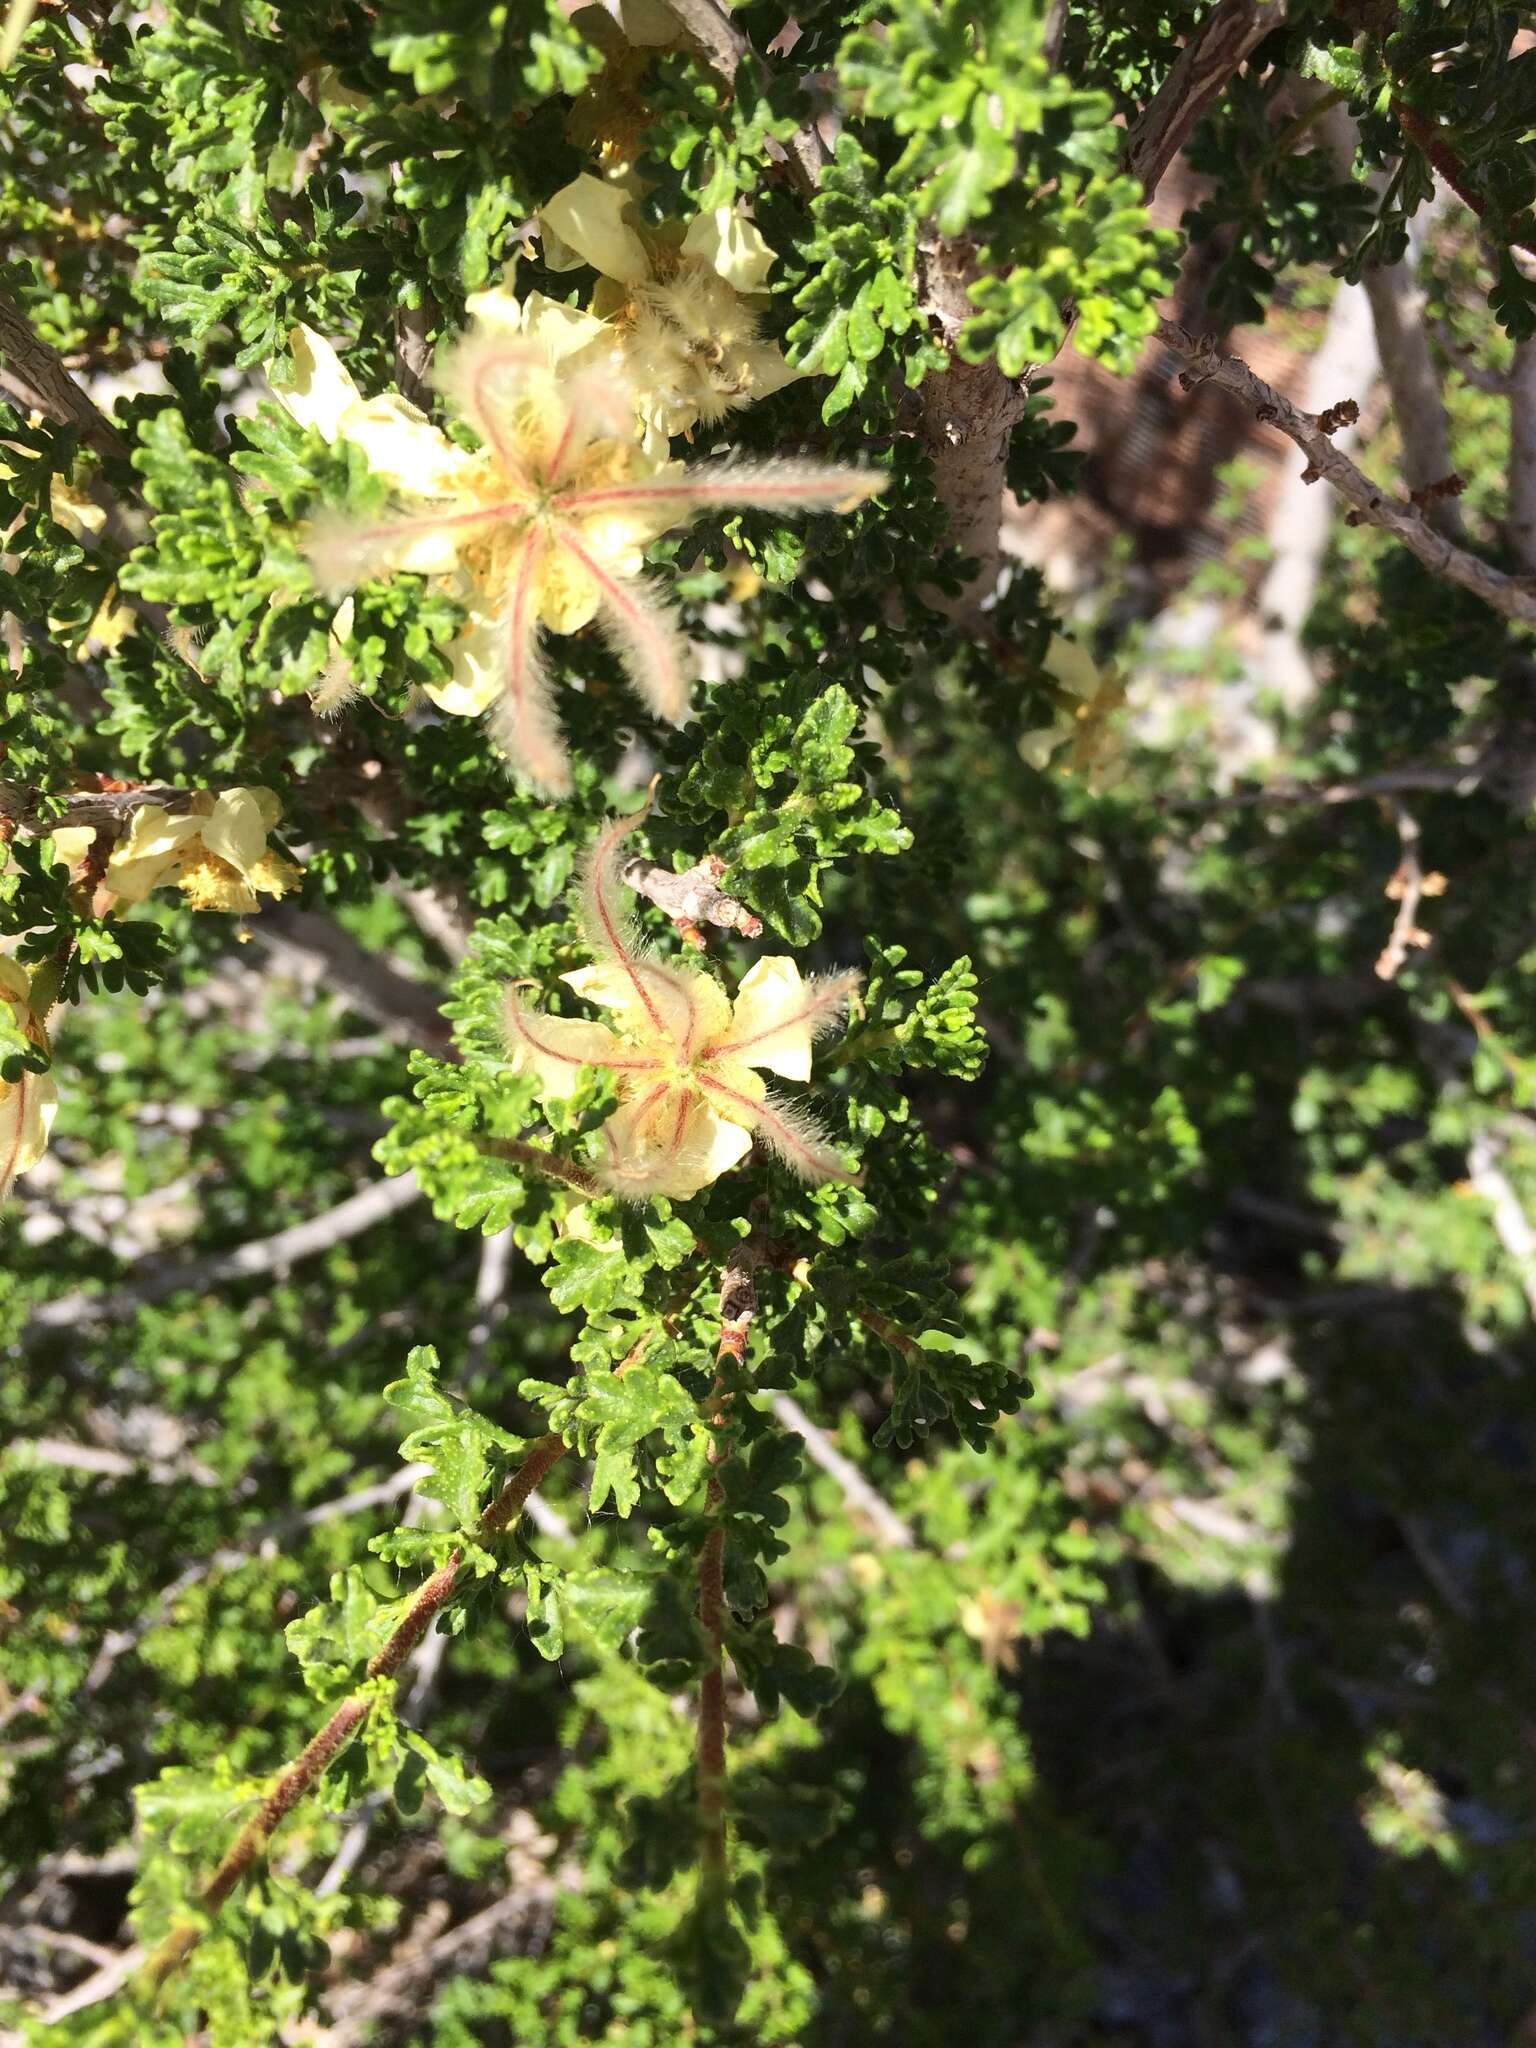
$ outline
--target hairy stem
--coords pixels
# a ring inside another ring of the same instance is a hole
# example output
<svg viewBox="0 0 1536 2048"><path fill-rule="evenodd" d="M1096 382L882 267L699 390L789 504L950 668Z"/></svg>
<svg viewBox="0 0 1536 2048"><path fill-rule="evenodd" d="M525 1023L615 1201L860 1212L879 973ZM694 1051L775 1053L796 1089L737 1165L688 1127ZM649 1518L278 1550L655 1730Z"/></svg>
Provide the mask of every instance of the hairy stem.
<svg viewBox="0 0 1536 2048"><path fill-rule="evenodd" d="M719 1518L725 1497L718 1471L730 1454L725 1432L729 1418L731 1380L742 1365L756 1304L754 1275L764 1250L755 1232L741 1244L723 1272L715 1378L704 1414L711 1436L708 1455L711 1471L705 1500L713 1523L700 1551L698 1616L706 1648L706 1666L701 1683L697 1737L697 1788L701 1887L707 1890L724 1886L727 1875L726 1762L724 1663L725 1598L723 1584L724 1528Z"/></svg>
<svg viewBox="0 0 1536 2048"><path fill-rule="evenodd" d="M544 1149L519 1140L483 1138L477 1141L478 1148L483 1154L525 1167L561 1181L587 1195L594 1196L603 1191L598 1182L581 1167Z"/></svg>

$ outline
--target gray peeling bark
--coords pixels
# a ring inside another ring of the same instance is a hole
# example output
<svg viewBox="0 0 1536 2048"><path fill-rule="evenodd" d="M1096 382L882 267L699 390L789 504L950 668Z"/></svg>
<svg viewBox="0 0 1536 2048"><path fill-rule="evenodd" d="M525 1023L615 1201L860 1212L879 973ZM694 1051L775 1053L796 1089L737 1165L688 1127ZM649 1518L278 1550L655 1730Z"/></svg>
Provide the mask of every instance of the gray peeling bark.
<svg viewBox="0 0 1536 2048"><path fill-rule="evenodd" d="M1006 377L992 358L972 365L953 352L958 329L973 310L967 288L975 272L974 250L961 242L936 240L921 252L920 298L951 352L948 368L927 377L921 387L920 442L933 464L936 494L948 513L948 540L965 555L976 559L977 569L956 596L932 596L935 606L957 620L969 619L996 588L1001 568L1001 524L1010 436L1026 411L1028 381Z"/></svg>
<svg viewBox="0 0 1536 2048"><path fill-rule="evenodd" d="M953 353L955 334L972 309L966 289L976 265L973 248L962 242L934 242L923 253L919 297L952 353L945 372L927 377L921 388L921 440L934 465L937 494L949 512L949 541L977 562L977 570L958 596L935 601L957 621L972 618L996 587L1002 563L1001 530L1009 440L1027 407L1028 378L1009 379L992 360L971 366ZM1140 179L1148 200L1198 121L1261 39L1284 19L1284 0L1219 0L1179 53L1165 82L1129 130L1124 155L1125 168Z"/></svg>

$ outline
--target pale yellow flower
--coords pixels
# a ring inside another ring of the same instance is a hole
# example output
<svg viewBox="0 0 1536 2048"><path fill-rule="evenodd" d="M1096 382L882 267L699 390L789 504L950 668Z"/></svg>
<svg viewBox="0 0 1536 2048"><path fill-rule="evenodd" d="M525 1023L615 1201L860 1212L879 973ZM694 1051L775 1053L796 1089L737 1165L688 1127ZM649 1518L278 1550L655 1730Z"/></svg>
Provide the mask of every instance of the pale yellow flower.
<svg viewBox="0 0 1536 2048"><path fill-rule="evenodd" d="M1113 716L1125 702L1125 678L1117 670L1101 668L1078 642L1058 633L1051 638L1042 667L1057 711L1051 724L1025 732L1018 741L1020 755L1031 766L1043 771L1049 765L1060 773L1080 776L1096 791L1106 790L1122 779L1126 769L1120 754L1120 735Z"/></svg>
<svg viewBox="0 0 1536 2048"><path fill-rule="evenodd" d="M622 900L614 849L637 818L610 822L593 850L583 890L580 922L596 963L561 977L577 994L611 1012L612 1024L556 1017L524 1008L514 990L507 999L507 1032L514 1070L535 1075L546 1098L570 1095L584 1066L600 1068L614 1078L621 1104L601 1127L605 1154L598 1177L620 1195L687 1198L742 1161L756 1138L797 1175L812 1182L851 1175L811 1117L766 1087L760 1069L800 1082L810 1079L813 1042L837 1024L860 980L856 972L803 980L794 961L781 955L760 959L741 981L734 1004L707 974L658 960L642 947Z"/></svg>
<svg viewBox="0 0 1536 2048"><path fill-rule="evenodd" d="M51 1074L37 1074L24 1070L15 1082L0 1081L0 1202L8 1196L16 1178L34 1167L44 1155L57 1106L57 1092ZM7 1004L14 1020L29 1040L47 1050L47 1040L42 1021L32 1013L29 976L14 960L0 955L0 1000Z"/></svg>
<svg viewBox="0 0 1536 2048"><path fill-rule="evenodd" d="M295 330L296 382L281 396L291 412L319 431L355 442L398 495L398 509L371 523L336 517L315 522L308 549L321 581L338 590L373 575L407 571L441 579L469 615L450 651L452 676L428 691L440 709L459 716L493 712L496 738L515 766L538 788L559 796L571 788L569 765L539 649L539 628L570 635L595 620L609 637L638 693L658 716L679 724L686 717L693 667L675 614L642 574L644 546L707 509L744 505L846 509L883 486L878 474L806 462L675 464L655 461L637 444L633 398L611 375L576 362L598 324L574 310L496 290L471 300L472 326L438 366L438 382L483 445L466 453L400 398L361 401L329 346L307 329Z"/></svg>
<svg viewBox="0 0 1536 2048"><path fill-rule="evenodd" d="M267 835L282 813L270 789L238 787L217 797L200 791L186 810L173 813L158 804L144 804L134 810L128 830L112 851L102 884L123 904L137 903L162 884L181 888L192 909L247 912L257 909L260 893L280 897L300 879L299 868L267 850Z"/></svg>
<svg viewBox="0 0 1536 2048"><path fill-rule="evenodd" d="M1013 1671L1017 1668L1016 1644L1023 1615L1021 1604L1003 1598L989 1587L983 1586L976 1593L961 1600L958 1612L962 1630L979 1644L989 1668Z"/></svg>
<svg viewBox="0 0 1536 2048"><path fill-rule="evenodd" d="M754 223L737 208L723 207L694 217L683 232L649 227L639 219L632 180L603 180L584 173L554 195L539 213L545 263L557 270L589 265L600 273L592 309L606 317L624 374L635 390L651 447L663 447L670 436L718 422L730 412L772 393L799 376L773 344L760 338L761 295L775 256Z"/></svg>

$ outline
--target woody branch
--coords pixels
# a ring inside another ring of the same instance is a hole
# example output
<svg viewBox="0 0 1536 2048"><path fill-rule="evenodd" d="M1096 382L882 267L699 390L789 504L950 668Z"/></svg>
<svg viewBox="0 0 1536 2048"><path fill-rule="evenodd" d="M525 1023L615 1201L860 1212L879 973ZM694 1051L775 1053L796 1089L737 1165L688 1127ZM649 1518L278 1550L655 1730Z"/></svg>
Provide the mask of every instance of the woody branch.
<svg viewBox="0 0 1536 2048"><path fill-rule="evenodd" d="M1373 483L1330 439L1327 414L1313 415L1302 411L1237 358L1223 354L1210 336L1197 336L1174 322L1161 320L1156 329L1158 339L1190 366L1182 375L1187 389L1209 381L1246 404L1260 423L1274 426L1304 451L1314 476L1326 479L1350 505L1360 520L1393 534L1432 572L1472 592L1503 616L1528 623L1536 622L1536 583L1506 575L1435 530L1416 506L1403 502Z"/></svg>

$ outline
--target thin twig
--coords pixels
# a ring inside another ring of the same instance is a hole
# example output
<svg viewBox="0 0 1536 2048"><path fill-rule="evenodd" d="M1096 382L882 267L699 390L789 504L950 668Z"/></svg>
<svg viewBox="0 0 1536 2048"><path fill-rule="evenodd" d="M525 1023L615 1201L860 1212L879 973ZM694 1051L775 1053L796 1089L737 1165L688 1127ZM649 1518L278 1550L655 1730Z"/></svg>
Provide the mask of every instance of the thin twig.
<svg viewBox="0 0 1536 2048"><path fill-rule="evenodd" d="M1398 906L1387 942L1375 965L1376 974L1382 981L1393 981L1407 959L1411 949L1424 947L1430 944L1430 935L1417 924L1422 898L1443 893L1446 878L1439 874L1425 872L1419 854L1421 835L1416 819L1394 798L1389 802L1400 840L1400 859L1385 892Z"/></svg>
<svg viewBox="0 0 1536 2048"><path fill-rule="evenodd" d="M1188 388L1210 381L1247 404L1261 423L1273 425L1302 448L1315 475L1328 479L1365 522L1394 534L1428 569L1475 594L1501 615L1536 624L1536 584L1529 579L1510 577L1436 532L1420 511L1381 490L1333 445L1319 417L1304 413L1237 358L1223 355L1211 336L1198 337L1174 322L1158 321L1157 338L1191 366L1183 378Z"/></svg>
<svg viewBox="0 0 1536 2048"><path fill-rule="evenodd" d="M604 1192L595 1178L582 1167L543 1148L519 1140L482 1137L476 1141L478 1150L484 1155L524 1167L561 1181L589 1197Z"/></svg>
<svg viewBox="0 0 1536 2048"><path fill-rule="evenodd" d="M126 1285L103 1293L77 1291L34 1307L23 1335L38 1329L71 1328L83 1322L118 1320L142 1305L157 1302L181 1291L205 1292L218 1284L280 1272L368 1230L413 1205L423 1195L413 1171L364 1188L333 1209L265 1239L253 1241L232 1250L181 1263L142 1262Z"/></svg>
<svg viewBox="0 0 1536 2048"><path fill-rule="evenodd" d="M1498 1145L1488 1132L1478 1132L1469 1145L1467 1159L1467 1183L1489 1206L1496 1235L1516 1270L1529 1313L1536 1322L1536 1233L1514 1188L1500 1166Z"/></svg>
<svg viewBox="0 0 1536 2048"><path fill-rule="evenodd" d="M773 1412L786 1426L800 1436L812 1461L837 1482L851 1511L869 1524L881 1542L889 1547L907 1549L915 1547L915 1534L857 1467L805 1413L798 1403L785 1392L772 1397Z"/></svg>
<svg viewBox="0 0 1536 2048"><path fill-rule="evenodd" d="M206 1917L216 1911L252 1867L276 1829L361 1725L378 1694L370 1690L349 1695L296 1760L281 1773L256 1818L243 1830L199 1896L199 1908ZM366 1667L367 1679L395 1678L434 1618L455 1592L463 1560L457 1548L426 1582L392 1636ZM501 1536L527 1509L531 1495L570 1447L553 1431L535 1442L521 1465L478 1519L476 1534L482 1546ZM145 1968L144 1987L152 1992L176 1970L201 1940L203 1929L186 1923L166 1938ZM615 1376L627 1371L648 1349L654 1332L644 1331L614 1368Z"/></svg>
<svg viewBox="0 0 1536 2048"><path fill-rule="evenodd" d="M440 1009L438 995L425 983L395 966L385 955L363 946L331 918L282 903L267 908L249 926L256 942L278 958L319 963L321 989L344 998L347 1006L381 1026L393 1039L422 1046L439 1057L452 1057L452 1032Z"/></svg>
<svg viewBox="0 0 1536 2048"><path fill-rule="evenodd" d="M1465 166L1434 124L1400 99L1392 98L1391 110L1403 132L1467 207L1481 220L1485 217L1486 203L1469 185ZM1536 244L1516 238L1511 245L1536 254Z"/></svg>
<svg viewBox="0 0 1536 2048"><path fill-rule="evenodd" d="M1476 362L1459 343L1446 320L1426 313L1425 325L1451 366L1466 383L1488 395L1508 397L1512 380L1508 372L1500 372Z"/></svg>
<svg viewBox="0 0 1536 2048"><path fill-rule="evenodd" d="M1170 797L1159 800L1161 808L1179 811L1197 811L1267 806L1316 805L1326 807L1411 792L1443 792L1466 796L1475 792L1482 782L1482 762L1461 769L1426 767L1387 771L1355 781L1320 784L1278 780L1255 788L1241 789L1206 797Z"/></svg>
<svg viewBox="0 0 1536 2048"><path fill-rule="evenodd" d="M77 2013L116 1996L141 1963L144 1951L136 1945L123 1951L83 1981L50 2002L37 2017L42 2026L52 2026ZM0 2036L4 2048L11 2048L11 2042L21 2043L23 2036L19 2033Z"/></svg>
<svg viewBox="0 0 1536 2048"><path fill-rule="evenodd" d="M166 1621L183 1594L215 1573L237 1570L269 1546L276 1545L297 1532L389 1503L411 1490L432 1468L415 1462L401 1468L387 1478L308 1507L271 1517L250 1529L242 1538L190 1563L154 1597L153 1601L127 1628L110 1632L102 1641L83 1684L87 1695L99 1691L120 1658Z"/></svg>

